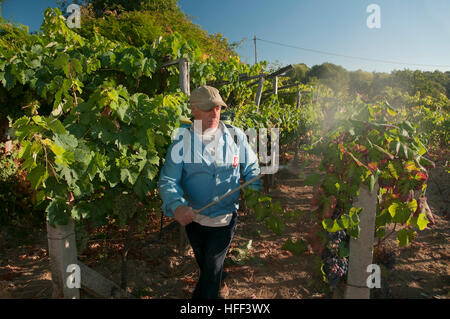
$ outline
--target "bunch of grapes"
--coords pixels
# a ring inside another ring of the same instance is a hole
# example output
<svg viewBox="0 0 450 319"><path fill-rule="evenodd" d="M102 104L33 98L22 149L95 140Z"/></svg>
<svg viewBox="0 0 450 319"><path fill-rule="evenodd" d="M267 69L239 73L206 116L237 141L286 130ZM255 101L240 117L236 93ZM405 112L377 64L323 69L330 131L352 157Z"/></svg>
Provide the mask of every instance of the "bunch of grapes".
<svg viewBox="0 0 450 319"><path fill-rule="evenodd" d="M340 258L338 255L330 255L326 257L323 261L323 270L326 276L326 278L330 286L334 287L338 284L340 280L346 273L348 269L348 259L344 257L345 258Z"/></svg>
<svg viewBox="0 0 450 319"><path fill-rule="evenodd" d="M327 246L323 253L322 257L323 263L323 270L325 274L327 281L331 287L335 287L339 282L342 277L347 273L348 267L348 258L339 256L339 247L341 243L348 241L348 236L345 231L339 231L331 233L327 232L327 237L328 241Z"/></svg>
<svg viewBox="0 0 450 319"><path fill-rule="evenodd" d="M345 231L341 230L342 231L331 232L333 233L327 232L327 237L329 241L337 241L338 243L347 239L347 235Z"/></svg>

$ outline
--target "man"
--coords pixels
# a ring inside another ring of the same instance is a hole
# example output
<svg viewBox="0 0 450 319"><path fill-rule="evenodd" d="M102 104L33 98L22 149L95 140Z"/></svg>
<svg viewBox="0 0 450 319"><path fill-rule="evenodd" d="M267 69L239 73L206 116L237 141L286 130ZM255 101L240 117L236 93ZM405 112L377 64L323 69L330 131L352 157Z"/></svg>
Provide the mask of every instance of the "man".
<svg viewBox="0 0 450 319"><path fill-rule="evenodd" d="M184 128L169 148L159 180L159 192L163 202L163 210L165 215L175 218L182 226L186 226L186 232L200 269L200 277L193 294L193 299L201 299L219 298L225 256L228 250L236 228L239 191L197 214L193 212L212 202L229 191L240 186L241 176L246 182L260 173L257 157L250 147L244 132L234 127L225 125L220 120L221 107L228 107L223 101L217 89L209 86L201 86L193 91L190 98L191 112L194 118L194 126ZM248 185L259 191L262 183L258 180Z"/></svg>

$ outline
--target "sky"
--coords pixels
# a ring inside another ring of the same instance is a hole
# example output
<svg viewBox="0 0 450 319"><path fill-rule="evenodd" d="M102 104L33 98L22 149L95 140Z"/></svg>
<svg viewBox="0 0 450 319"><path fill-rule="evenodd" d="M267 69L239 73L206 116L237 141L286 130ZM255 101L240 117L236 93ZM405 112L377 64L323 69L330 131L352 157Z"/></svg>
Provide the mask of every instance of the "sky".
<svg viewBox="0 0 450 319"><path fill-rule="evenodd" d="M405 69L432 71L450 71L450 0L306 0L179 0L179 6L194 22L210 33L221 33L230 43L245 40L237 50L242 62L251 64L255 63L255 50L253 38L257 36L257 61L265 60L272 64L282 66L290 64L304 63L310 67L316 64L328 62L340 65L351 71L360 69L365 71L388 72ZM2 6L2 14L4 18L11 19L30 26L30 31L38 30L43 18L43 12L47 6L55 6L57 0L7 0ZM377 11L367 10L374 3L379 10L379 20L372 20ZM373 23L379 22L379 28L368 28L368 19Z"/></svg>

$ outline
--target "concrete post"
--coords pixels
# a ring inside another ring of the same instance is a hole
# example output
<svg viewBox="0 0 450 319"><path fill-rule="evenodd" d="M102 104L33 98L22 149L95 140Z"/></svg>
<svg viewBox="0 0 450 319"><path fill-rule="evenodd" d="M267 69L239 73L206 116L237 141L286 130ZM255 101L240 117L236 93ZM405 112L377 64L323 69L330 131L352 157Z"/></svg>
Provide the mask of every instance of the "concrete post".
<svg viewBox="0 0 450 319"><path fill-rule="evenodd" d="M371 194L367 185L362 185L359 192L358 200L354 203L354 207L362 207L363 209L360 214L360 235L358 239L350 238L350 247L349 266L347 280L347 284L345 292L345 299L370 299L370 290L367 286L367 279L370 274L366 272L368 265L372 264L373 256L373 247L375 238L374 234L375 230L375 223L377 202L378 186L377 182Z"/></svg>
<svg viewBox="0 0 450 319"><path fill-rule="evenodd" d="M51 298L79 299L80 297L79 288L71 288L67 287L67 278L72 274L67 272L67 266L73 264L78 265L74 225L72 218L67 225L52 227L47 221L47 228L48 244L52 277L53 293Z"/></svg>

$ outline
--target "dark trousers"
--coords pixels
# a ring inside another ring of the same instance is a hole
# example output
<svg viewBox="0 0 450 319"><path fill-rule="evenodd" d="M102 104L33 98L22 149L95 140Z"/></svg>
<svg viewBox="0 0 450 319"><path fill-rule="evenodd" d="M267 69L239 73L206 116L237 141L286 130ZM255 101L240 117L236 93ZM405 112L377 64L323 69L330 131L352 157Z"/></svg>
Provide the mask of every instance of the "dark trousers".
<svg viewBox="0 0 450 319"><path fill-rule="evenodd" d="M237 220L237 212L233 212L233 216L229 225L222 227L211 227L203 226L195 222L190 223L186 227L186 232L195 255L195 257L200 269L200 277L193 294L192 299L212 299L219 298L222 276L224 260L231 243L236 228Z"/></svg>

